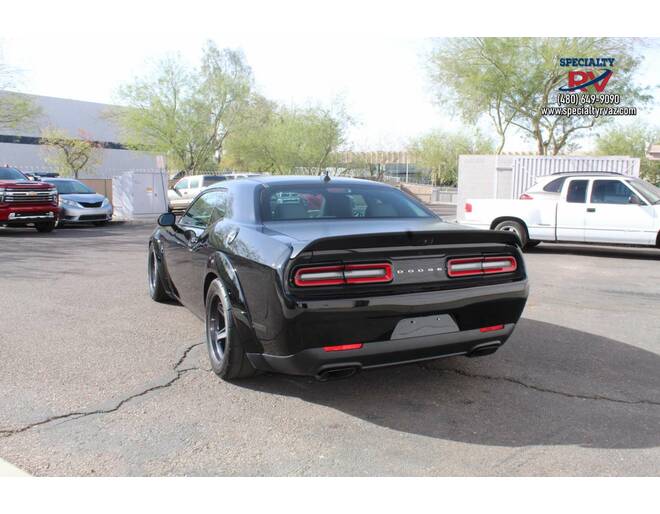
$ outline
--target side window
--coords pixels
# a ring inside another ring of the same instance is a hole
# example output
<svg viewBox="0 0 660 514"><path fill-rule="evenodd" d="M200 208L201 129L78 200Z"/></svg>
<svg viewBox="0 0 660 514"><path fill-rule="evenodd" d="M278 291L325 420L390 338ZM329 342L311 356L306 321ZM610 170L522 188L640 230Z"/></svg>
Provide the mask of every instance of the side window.
<svg viewBox="0 0 660 514"><path fill-rule="evenodd" d="M591 203L614 204L643 203L635 193L622 182L617 180L595 180L592 190L591 199Z"/></svg>
<svg viewBox="0 0 660 514"><path fill-rule="evenodd" d="M226 205L226 190L213 190L203 194L191 205L183 216L180 221L181 225L199 228L205 228L210 222L221 218L225 215Z"/></svg>
<svg viewBox="0 0 660 514"><path fill-rule="evenodd" d="M572 180L569 184L567 192L566 202L570 203L586 203L586 195L588 180Z"/></svg>
<svg viewBox="0 0 660 514"><path fill-rule="evenodd" d="M189 183L190 179L186 178L182 178L184 179L179 180L175 186L174 187L175 190L179 190L186 189L189 187Z"/></svg>
<svg viewBox="0 0 660 514"><path fill-rule="evenodd" d="M543 191L548 192L556 193L560 193L562 189L564 183L567 177L561 177L550 182L543 187Z"/></svg>
<svg viewBox="0 0 660 514"><path fill-rule="evenodd" d="M221 181L225 181L225 177L221 176L205 176L203 179L203 187L206 187Z"/></svg>
<svg viewBox="0 0 660 514"><path fill-rule="evenodd" d="M201 183L202 177L191 177L190 179L190 183L188 187L191 189L198 189L201 187Z"/></svg>

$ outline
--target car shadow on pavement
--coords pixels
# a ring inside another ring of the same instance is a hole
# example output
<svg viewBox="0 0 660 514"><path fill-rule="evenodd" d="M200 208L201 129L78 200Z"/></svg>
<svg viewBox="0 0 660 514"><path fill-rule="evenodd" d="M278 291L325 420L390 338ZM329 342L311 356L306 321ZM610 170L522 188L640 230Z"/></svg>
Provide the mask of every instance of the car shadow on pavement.
<svg viewBox="0 0 660 514"><path fill-rule="evenodd" d="M563 255L567 254L591 257L617 258L641 260L660 260L660 249L649 247L601 246L590 245L584 244L580 245L558 244L546 244L542 243L535 247L525 250L526 254L534 254Z"/></svg>
<svg viewBox="0 0 660 514"><path fill-rule="evenodd" d="M660 355L614 340L544 322L523 319L507 344L494 355L473 359L459 357L363 372L349 379L329 382L270 374L235 383L254 390L300 398L304 401L329 407L389 429L436 438L474 444L519 447L533 445L574 445L590 448L652 448L660 445Z"/></svg>

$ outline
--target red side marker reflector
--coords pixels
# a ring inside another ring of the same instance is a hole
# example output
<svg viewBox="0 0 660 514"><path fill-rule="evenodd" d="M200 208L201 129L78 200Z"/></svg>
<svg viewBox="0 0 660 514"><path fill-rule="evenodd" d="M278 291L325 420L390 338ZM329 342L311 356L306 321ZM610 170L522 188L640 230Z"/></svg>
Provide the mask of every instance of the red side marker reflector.
<svg viewBox="0 0 660 514"><path fill-rule="evenodd" d="M472 211L472 204L468 202L466 202L465 205L465 212L467 213L471 213Z"/></svg>
<svg viewBox="0 0 660 514"><path fill-rule="evenodd" d="M325 352L339 351L352 350L360 349L364 346L363 345L362 343L357 343L353 344L349 344L330 346L326 346L323 348Z"/></svg>
<svg viewBox="0 0 660 514"><path fill-rule="evenodd" d="M502 330L504 329L504 324L498 324L500 325L496 325L485 327L480 328L480 332L488 332Z"/></svg>
<svg viewBox="0 0 660 514"><path fill-rule="evenodd" d="M533 196L529 195L530 194L523 193L519 198L519 199L524 200L533 200Z"/></svg>

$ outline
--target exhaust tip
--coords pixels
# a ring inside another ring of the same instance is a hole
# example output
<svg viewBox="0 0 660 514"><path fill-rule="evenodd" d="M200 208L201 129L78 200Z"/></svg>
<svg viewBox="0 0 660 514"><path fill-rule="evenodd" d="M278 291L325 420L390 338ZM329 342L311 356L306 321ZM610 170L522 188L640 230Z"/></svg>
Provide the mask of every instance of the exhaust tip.
<svg viewBox="0 0 660 514"><path fill-rule="evenodd" d="M325 369L321 371L316 375L316 379L323 382L333 380L338 380L352 377L360 370L360 366L348 366L344 367L340 367Z"/></svg>
<svg viewBox="0 0 660 514"><path fill-rule="evenodd" d="M492 342L480 345L473 348L468 352L466 356L471 358L489 355L495 353L503 343L497 342Z"/></svg>

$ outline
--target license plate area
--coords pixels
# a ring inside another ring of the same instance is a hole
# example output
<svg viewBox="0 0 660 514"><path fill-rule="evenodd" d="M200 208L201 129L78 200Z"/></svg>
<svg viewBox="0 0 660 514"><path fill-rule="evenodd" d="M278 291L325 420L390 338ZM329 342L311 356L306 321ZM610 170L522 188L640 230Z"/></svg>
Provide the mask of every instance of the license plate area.
<svg viewBox="0 0 660 514"><path fill-rule="evenodd" d="M439 314L427 316L401 319L396 325L391 336L391 340L444 334L454 332L458 332L459 328L451 316L447 314Z"/></svg>

